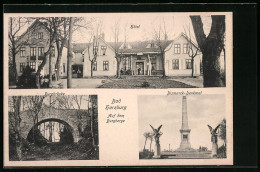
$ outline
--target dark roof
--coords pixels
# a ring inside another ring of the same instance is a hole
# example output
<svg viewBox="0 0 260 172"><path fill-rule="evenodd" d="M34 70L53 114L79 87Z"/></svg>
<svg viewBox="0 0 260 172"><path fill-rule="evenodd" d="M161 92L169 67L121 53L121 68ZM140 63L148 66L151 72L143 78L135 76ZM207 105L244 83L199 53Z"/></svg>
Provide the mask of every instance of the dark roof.
<svg viewBox="0 0 260 172"><path fill-rule="evenodd" d="M86 48L87 50L87 48L89 44L90 43L75 43L71 44L73 45L72 51L75 53L82 53Z"/></svg>
<svg viewBox="0 0 260 172"><path fill-rule="evenodd" d="M161 51L160 50L159 47L154 44L156 46L152 47L147 46L151 43L155 43L151 41L136 41L134 42L127 42L126 44L131 46L131 49L119 49L119 52L124 53L134 54L141 53L153 52L157 53ZM89 43L73 43L73 52L77 53L81 53L88 47ZM114 42L106 42L108 45L114 49L115 49L115 47L119 48L124 42L118 42L116 46ZM175 40L179 38L181 36L182 36L189 41L188 37L183 33L182 34L178 36ZM166 43L166 47L168 47L174 40L168 40ZM198 46L192 41L191 41L194 46L198 48Z"/></svg>
<svg viewBox="0 0 260 172"><path fill-rule="evenodd" d="M141 53L150 52L160 52L160 50L158 46L157 48L155 44L155 47L149 48L151 47L147 48L147 46L152 42L150 41L137 41L133 42L128 42L126 43L132 47L131 49L120 49L119 51L123 53L132 53L134 54L139 53L143 52ZM113 42L107 42L110 46L114 48L115 47L115 43ZM172 41L173 40L168 40L166 44L166 47L169 46ZM120 46L124 43L122 42L118 42L119 46Z"/></svg>

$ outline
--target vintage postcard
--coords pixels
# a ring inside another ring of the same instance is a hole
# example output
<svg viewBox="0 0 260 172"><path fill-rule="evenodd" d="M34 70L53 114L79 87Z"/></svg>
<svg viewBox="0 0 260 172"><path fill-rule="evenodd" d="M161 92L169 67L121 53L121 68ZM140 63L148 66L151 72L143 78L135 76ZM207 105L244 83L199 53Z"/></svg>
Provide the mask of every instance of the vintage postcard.
<svg viewBox="0 0 260 172"><path fill-rule="evenodd" d="M233 27L232 12L150 12L143 13L4 13L4 20L4 106L4 166L135 166L208 165L233 165L233 159Z"/></svg>

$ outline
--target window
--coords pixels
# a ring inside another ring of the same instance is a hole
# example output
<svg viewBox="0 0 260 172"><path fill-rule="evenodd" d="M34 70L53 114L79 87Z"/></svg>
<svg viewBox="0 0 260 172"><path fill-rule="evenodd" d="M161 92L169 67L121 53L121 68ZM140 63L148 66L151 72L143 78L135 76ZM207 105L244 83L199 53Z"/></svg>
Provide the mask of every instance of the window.
<svg viewBox="0 0 260 172"><path fill-rule="evenodd" d="M188 59L186 61L186 69L192 69L191 61L192 60Z"/></svg>
<svg viewBox="0 0 260 172"><path fill-rule="evenodd" d="M21 57L25 57L25 47L20 47L20 55Z"/></svg>
<svg viewBox="0 0 260 172"><path fill-rule="evenodd" d="M101 51L102 55L106 55L106 48L108 47L104 46L101 46Z"/></svg>
<svg viewBox="0 0 260 172"><path fill-rule="evenodd" d="M104 71L108 71L109 69L109 62L107 61L103 61L103 69Z"/></svg>
<svg viewBox="0 0 260 172"><path fill-rule="evenodd" d="M179 59L174 59L172 62L172 68L175 69L179 69Z"/></svg>
<svg viewBox="0 0 260 172"><path fill-rule="evenodd" d="M180 48L180 44L175 44L174 47L174 53L176 54L180 54L180 50L181 52Z"/></svg>
<svg viewBox="0 0 260 172"><path fill-rule="evenodd" d="M43 34L44 33L40 32L38 34L38 39L43 39Z"/></svg>
<svg viewBox="0 0 260 172"><path fill-rule="evenodd" d="M186 54L187 54L189 49L188 50L189 44L185 43L184 45L183 43L183 53Z"/></svg>
<svg viewBox="0 0 260 172"><path fill-rule="evenodd" d="M93 51L94 53L98 53L98 46L94 46L93 49Z"/></svg>
<svg viewBox="0 0 260 172"><path fill-rule="evenodd" d="M97 62L95 62L97 61L93 62L92 69L93 71L97 71Z"/></svg>
<svg viewBox="0 0 260 172"><path fill-rule="evenodd" d="M151 43L151 48L154 48L154 43Z"/></svg>
<svg viewBox="0 0 260 172"><path fill-rule="evenodd" d="M54 57L55 57L55 47L53 45L51 48L51 56Z"/></svg>
<svg viewBox="0 0 260 172"><path fill-rule="evenodd" d="M36 47L31 47L30 50L30 56L32 57L36 57Z"/></svg>
<svg viewBox="0 0 260 172"><path fill-rule="evenodd" d="M44 55L44 47L38 47L38 55L39 57L43 57Z"/></svg>
<svg viewBox="0 0 260 172"><path fill-rule="evenodd" d="M20 63L20 72L23 72L24 68L25 70L26 64L25 63Z"/></svg>
<svg viewBox="0 0 260 172"><path fill-rule="evenodd" d="M66 73L66 63L63 63L63 73Z"/></svg>
<svg viewBox="0 0 260 172"><path fill-rule="evenodd" d="M29 62L29 67L35 71L35 64L36 66L35 62Z"/></svg>

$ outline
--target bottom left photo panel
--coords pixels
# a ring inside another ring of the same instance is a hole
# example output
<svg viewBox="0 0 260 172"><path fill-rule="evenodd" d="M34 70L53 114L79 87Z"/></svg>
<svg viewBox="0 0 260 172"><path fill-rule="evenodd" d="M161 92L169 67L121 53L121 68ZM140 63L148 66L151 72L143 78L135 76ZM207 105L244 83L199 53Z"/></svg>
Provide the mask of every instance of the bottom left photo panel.
<svg viewBox="0 0 260 172"><path fill-rule="evenodd" d="M8 138L9 156L9 161L34 161L57 160L99 160L99 142L98 119L98 95L68 95L61 93L44 94L46 95L24 96L8 96L8 127L4 126L8 129L9 140Z"/></svg>

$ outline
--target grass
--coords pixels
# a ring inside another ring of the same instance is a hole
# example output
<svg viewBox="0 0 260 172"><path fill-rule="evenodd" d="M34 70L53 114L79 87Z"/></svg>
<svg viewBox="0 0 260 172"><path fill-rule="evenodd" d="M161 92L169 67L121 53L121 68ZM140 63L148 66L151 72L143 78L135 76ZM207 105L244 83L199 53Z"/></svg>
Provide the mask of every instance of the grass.
<svg viewBox="0 0 260 172"><path fill-rule="evenodd" d="M137 76L122 76L122 79L110 79L110 81L99 86L99 88L142 88L195 88L195 87L184 83L172 80L167 80L167 78L163 78L158 76L153 76L149 77L147 76L143 77ZM146 85L145 87L143 86Z"/></svg>

